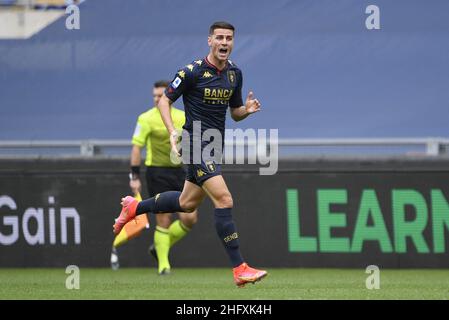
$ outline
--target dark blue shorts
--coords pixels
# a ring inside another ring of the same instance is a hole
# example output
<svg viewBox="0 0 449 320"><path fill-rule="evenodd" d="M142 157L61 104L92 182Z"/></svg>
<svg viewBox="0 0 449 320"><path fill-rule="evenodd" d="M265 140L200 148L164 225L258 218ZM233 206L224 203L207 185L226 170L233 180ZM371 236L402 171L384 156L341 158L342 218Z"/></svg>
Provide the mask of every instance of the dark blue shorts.
<svg viewBox="0 0 449 320"><path fill-rule="evenodd" d="M221 159L217 160L217 158L221 158L221 156L214 157L215 149L212 152L212 154L203 154L205 149L209 146L209 142L201 141L199 150L194 150L194 142L192 136L191 137L188 145L186 145L184 139L182 142L182 151L191 149L189 153L182 152L184 167L186 175L185 181L186 180L195 184L201 187L204 182L210 178L221 174ZM195 154L195 152L200 152L200 154ZM195 139L199 139L197 136ZM222 146L221 145L223 151L223 144Z"/></svg>
<svg viewBox="0 0 449 320"><path fill-rule="evenodd" d="M213 161L202 161L201 164L186 164L185 167L186 176L185 180L193 183L201 187L204 182L210 178L221 174L221 164L218 164Z"/></svg>

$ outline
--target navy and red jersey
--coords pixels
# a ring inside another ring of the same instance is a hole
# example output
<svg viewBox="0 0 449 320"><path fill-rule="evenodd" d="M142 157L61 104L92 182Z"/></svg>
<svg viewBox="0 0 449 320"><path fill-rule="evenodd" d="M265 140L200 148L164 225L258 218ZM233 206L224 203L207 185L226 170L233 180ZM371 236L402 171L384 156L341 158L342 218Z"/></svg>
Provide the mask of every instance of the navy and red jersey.
<svg viewBox="0 0 449 320"><path fill-rule="evenodd" d="M207 58L194 61L178 71L170 85L166 88L165 95L174 103L182 94L186 118L185 124L183 128L192 134L193 128L193 121L201 121L201 133L210 128L217 129L222 133L222 137L224 137L226 114L228 107L232 108L236 108L243 105L242 96L242 72L234 63L228 60L226 66L221 70L209 62Z"/></svg>

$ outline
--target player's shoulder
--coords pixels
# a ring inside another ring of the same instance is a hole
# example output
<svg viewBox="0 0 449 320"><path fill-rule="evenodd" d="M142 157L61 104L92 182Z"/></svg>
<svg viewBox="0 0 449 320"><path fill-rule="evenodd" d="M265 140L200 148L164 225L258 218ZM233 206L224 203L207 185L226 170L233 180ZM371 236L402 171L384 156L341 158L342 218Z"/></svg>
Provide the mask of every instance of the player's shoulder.
<svg viewBox="0 0 449 320"><path fill-rule="evenodd" d="M205 60L201 58L199 59L194 60L190 63L195 67L193 68L199 69L203 67L204 67L205 61Z"/></svg>
<svg viewBox="0 0 449 320"><path fill-rule="evenodd" d="M195 74L202 69L202 68L204 64L204 60L202 59L196 59L198 60L194 60L187 64L178 71L178 75L182 77L188 74Z"/></svg>
<svg viewBox="0 0 449 320"><path fill-rule="evenodd" d="M228 59L228 63L229 67L230 70L234 70L240 72L241 72L241 69L235 64L236 63Z"/></svg>

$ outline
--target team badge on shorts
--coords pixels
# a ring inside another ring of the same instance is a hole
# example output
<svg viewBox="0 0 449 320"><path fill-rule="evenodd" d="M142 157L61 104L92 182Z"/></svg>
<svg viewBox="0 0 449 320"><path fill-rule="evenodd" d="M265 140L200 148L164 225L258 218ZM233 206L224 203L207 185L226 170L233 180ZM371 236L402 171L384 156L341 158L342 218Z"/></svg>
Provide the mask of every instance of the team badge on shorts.
<svg viewBox="0 0 449 320"><path fill-rule="evenodd" d="M207 168L210 173L211 173L215 172L216 168L214 162L212 161L206 161L205 163Z"/></svg>

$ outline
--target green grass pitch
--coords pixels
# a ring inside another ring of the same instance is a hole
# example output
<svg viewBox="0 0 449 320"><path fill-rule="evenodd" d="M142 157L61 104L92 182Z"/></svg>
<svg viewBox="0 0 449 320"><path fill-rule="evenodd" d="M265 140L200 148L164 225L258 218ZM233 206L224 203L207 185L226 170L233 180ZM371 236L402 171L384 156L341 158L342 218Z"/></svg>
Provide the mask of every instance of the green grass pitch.
<svg viewBox="0 0 449 320"><path fill-rule="evenodd" d="M65 285L68 274L62 269L0 269L0 299L147 299L194 300L213 299L223 300L260 299L276 300L295 299L449 299L449 270L380 270L380 290L366 290L365 281L368 276L363 269L268 269L270 275L259 283L247 285L243 290L234 287L230 269L175 269L170 276L158 276L154 269L131 269L125 268L115 271L108 269L80 268L80 290L68 290Z"/></svg>

